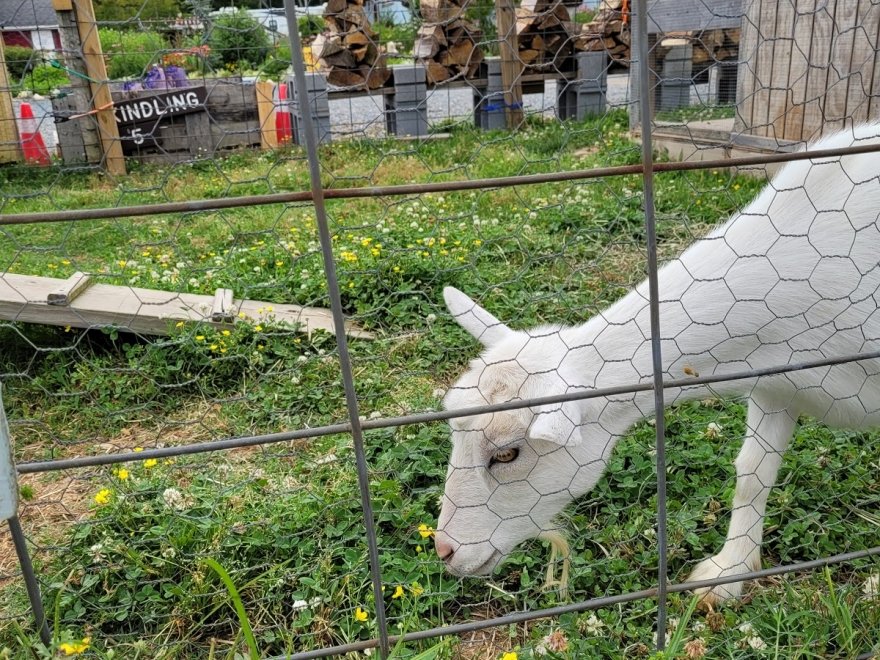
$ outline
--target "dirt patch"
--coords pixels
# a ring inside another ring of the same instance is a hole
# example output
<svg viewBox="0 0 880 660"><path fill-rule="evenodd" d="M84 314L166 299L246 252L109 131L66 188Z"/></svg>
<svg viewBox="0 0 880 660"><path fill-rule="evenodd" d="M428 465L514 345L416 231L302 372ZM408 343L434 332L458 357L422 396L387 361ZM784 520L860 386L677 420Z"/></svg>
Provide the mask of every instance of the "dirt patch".
<svg viewBox="0 0 880 660"><path fill-rule="evenodd" d="M19 519L23 530L30 543L32 558L39 566L40 560L48 558L52 546L60 542L70 525L83 519L87 516L91 499L95 489L88 477L61 475L55 472L20 475L19 486L34 493L33 499L21 501L19 508ZM8 526L3 524L0 530L0 588L4 587L12 580L18 579L19 564Z"/></svg>
<svg viewBox="0 0 880 660"><path fill-rule="evenodd" d="M505 625L475 631L461 635L460 640L455 650L455 656L457 660L496 660L516 647L526 645L529 638L530 622L523 622L513 626ZM504 613L494 610L491 605L486 605L482 610L472 610L471 620L486 620L500 616Z"/></svg>

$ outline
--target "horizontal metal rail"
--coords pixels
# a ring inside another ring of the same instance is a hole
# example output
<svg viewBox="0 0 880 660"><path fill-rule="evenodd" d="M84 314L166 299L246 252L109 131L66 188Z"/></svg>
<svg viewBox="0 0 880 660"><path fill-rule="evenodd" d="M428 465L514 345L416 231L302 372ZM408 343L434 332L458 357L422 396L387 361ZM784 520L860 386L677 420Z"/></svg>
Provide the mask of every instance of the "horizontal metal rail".
<svg viewBox="0 0 880 660"><path fill-rule="evenodd" d="M388 642L395 644L400 641L415 641L442 636L451 636L493 627L519 623L597 609L636 600L656 598L658 591L657 587L613 596L596 598L571 604L527 612L518 612L494 618L423 630L390 638ZM666 587L666 593L677 593L697 589L797 572L803 572L825 567L831 564L847 562L880 555L880 545L865 550L843 553L819 559L790 564L739 574L698 581L671 584ZM375 648L379 641L374 639L311 651L272 657L267 660L307 660Z"/></svg>
<svg viewBox="0 0 880 660"><path fill-rule="evenodd" d="M0 226L106 219L134 216L144 216L217 210L265 205L309 202L314 199L311 190L225 198L194 200L115 207L0 215ZM614 176L643 174L645 170L642 164L526 175L430 183L323 189L323 197L327 200L403 196L439 192L494 189L526 185L584 180ZM654 163L649 169L655 173L753 166L801 160L814 160L844 156L880 152L880 144L871 143L842 148L760 155L736 158L698 161Z"/></svg>
<svg viewBox="0 0 880 660"><path fill-rule="evenodd" d="M153 458L165 458L318 437L350 432L352 426L347 422L307 429L269 434L237 437L135 452L21 463L17 467L18 473L33 473L116 464ZM477 415L622 394L651 391L654 387L652 381L537 398L515 400L502 403L451 410L419 413L398 417L382 418L361 421L361 429L368 430L396 427ZM880 350L843 356L806 361L795 364L716 375L664 381L662 389L681 388L770 376L864 360L880 359Z"/></svg>

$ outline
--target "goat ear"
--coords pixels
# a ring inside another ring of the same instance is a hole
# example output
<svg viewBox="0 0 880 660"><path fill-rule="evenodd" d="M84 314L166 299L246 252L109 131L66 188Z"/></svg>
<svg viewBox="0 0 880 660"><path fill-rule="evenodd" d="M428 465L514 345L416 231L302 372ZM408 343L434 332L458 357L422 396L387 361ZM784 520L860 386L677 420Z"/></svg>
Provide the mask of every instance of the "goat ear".
<svg viewBox="0 0 880 660"><path fill-rule="evenodd" d="M581 428L582 419L580 409L576 402L568 402L560 404L552 404L538 408L527 433L529 439L541 440L554 443L563 446L575 446L582 443Z"/></svg>
<svg viewBox="0 0 880 660"><path fill-rule="evenodd" d="M447 308L458 324L487 348L514 334L514 331L509 328L466 295L454 287L446 287L443 292Z"/></svg>

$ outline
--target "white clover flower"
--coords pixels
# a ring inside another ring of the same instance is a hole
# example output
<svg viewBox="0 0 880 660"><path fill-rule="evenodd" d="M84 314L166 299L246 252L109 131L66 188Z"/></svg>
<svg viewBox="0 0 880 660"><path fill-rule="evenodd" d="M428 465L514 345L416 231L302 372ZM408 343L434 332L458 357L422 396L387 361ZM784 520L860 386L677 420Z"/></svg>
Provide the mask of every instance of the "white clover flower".
<svg viewBox="0 0 880 660"><path fill-rule="evenodd" d="M723 431L723 427L715 422L710 422L707 426L704 433L705 437L712 439L718 438L722 435Z"/></svg>
<svg viewBox="0 0 880 660"><path fill-rule="evenodd" d="M591 613L588 619L584 622L583 627L584 631L594 636L598 636L605 625L594 613Z"/></svg>
<svg viewBox="0 0 880 660"><path fill-rule="evenodd" d="M764 640L757 636L751 636L746 639L747 644L754 650L761 650L766 649L767 646Z"/></svg>
<svg viewBox="0 0 880 660"><path fill-rule="evenodd" d="M163 492L162 497L165 504L170 508L176 510L180 510L186 507L186 502L185 498L181 492L175 488L170 487Z"/></svg>
<svg viewBox="0 0 880 660"><path fill-rule="evenodd" d="M871 598L880 598L880 573L875 573L867 578L863 585L862 590L866 597Z"/></svg>
<svg viewBox="0 0 880 660"><path fill-rule="evenodd" d="M748 622L745 622L738 627L738 630L745 635L751 635L754 631L752 624Z"/></svg>

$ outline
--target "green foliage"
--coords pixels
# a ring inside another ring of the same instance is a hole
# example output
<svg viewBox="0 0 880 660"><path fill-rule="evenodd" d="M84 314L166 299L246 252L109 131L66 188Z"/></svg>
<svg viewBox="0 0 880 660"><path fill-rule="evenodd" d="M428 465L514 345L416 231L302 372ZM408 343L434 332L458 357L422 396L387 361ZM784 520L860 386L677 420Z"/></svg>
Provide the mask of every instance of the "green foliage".
<svg viewBox="0 0 880 660"><path fill-rule="evenodd" d="M270 39L257 20L248 15L245 11L241 10L232 13L224 14L215 19L207 41L211 48L211 56L216 66L238 69L258 68L265 61L270 49Z"/></svg>
<svg viewBox="0 0 880 660"><path fill-rule="evenodd" d="M373 29L377 34L376 41L381 44L386 44L389 42L396 42L399 52L404 53L411 53L414 45L418 27L413 23L395 24L389 20L383 20L381 19L373 24Z"/></svg>
<svg viewBox="0 0 880 660"><path fill-rule="evenodd" d="M271 54L260 68L260 72L266 77L277 80L291 67L291 52L289 43L285 40L277 44L273 49Z"/></svg>
<svg viewBox="0 0 880 660"><path fill-rule="evenodd" d="M311 15L307 15L298 19L298 28L301 39L320 34L325 28L324 20L319 16Z"/></svg>
<svg viewBox="0 0 880 660"><path fill-rule="evenodd" d="M68 74L61 70L46 64L42 64L35 67L25 78L23 82L23 87L38 94L47 95L54 90L70 84L70 80Z"/></svg>
<svg viewBox="0 0 880 660"><path fill-rule="evenodd" d="M4 46L5 62L11 84L15 84L21 81L39 62L39 58L37 58L33 49L27 47L17 46Z"/></svg>
<svg viewBox="0 0 880 660"><path fill-rule="evenodd" d="M175 17L181 12L182 8L179 0L93 0L96 19L100 22L117 22L128 25L132 28L138 28L138 21L150 21Z"/></svg>
<svg viewBox="0 0 880 660"><path fill-rule="evenodd" d="M100 40L107 64L109 78L116 80L126 78L144 76L151 66L161 64L162 57L169 47L163 36L159 33L146 31L140 32L135 32L104 28L100 28L99 33Z"/></svg>

